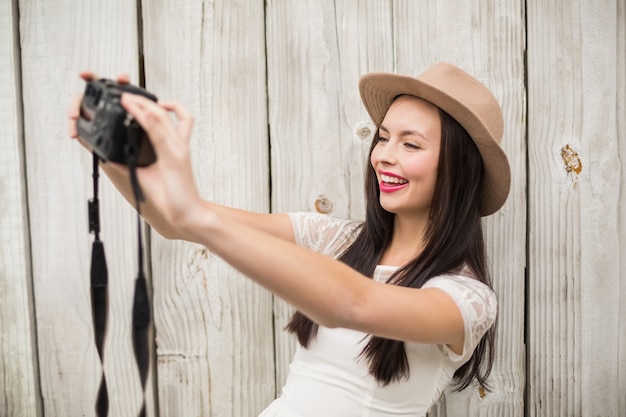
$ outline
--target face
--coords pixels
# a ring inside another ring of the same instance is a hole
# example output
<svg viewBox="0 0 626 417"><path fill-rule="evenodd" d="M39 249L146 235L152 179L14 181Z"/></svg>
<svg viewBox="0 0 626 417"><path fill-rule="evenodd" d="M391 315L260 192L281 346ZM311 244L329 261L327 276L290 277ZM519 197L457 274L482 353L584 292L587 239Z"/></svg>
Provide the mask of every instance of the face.
<svg viewBox="0 0 626 417"><path fill-rule="evenodd" d="M429 216L436 180L441 138L441 122L437 107L428 102L413 96L400 96L393 102L379 128L379 138L372 151L370 160L378 179L380 190L380 204L385 210L400 215L418 216L425 219Z"/></svg>

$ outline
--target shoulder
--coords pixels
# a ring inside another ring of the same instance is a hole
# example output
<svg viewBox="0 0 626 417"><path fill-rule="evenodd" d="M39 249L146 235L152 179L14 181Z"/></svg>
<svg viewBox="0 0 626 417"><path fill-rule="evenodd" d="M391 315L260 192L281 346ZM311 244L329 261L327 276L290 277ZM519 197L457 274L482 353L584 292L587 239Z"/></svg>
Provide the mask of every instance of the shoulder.
<svg viewBox="0 0 626 417"><path fill-rule="evenodd" d="M323 214L311 212L297 212L288 214L292 224L296 243L300 246L335 257L342 253L356 238L356 233L362 222L354 220L344 219L333 217Z"/></svg>
<svg viewBox="0 0 626 417"><path fill-rule="evenodd" d="M454 300L460 311L463 318L465 333L464 353L460 356L450 353L451 358L467 360L473 350L483 336L496 321L498 306L495 292L486 284L472 277L455 274L447 274L431 278L422 288L437 288L445 292Z"/></svg>
<svg viewBox="0 0 626 417"><path fill-rule="evenodd" d="M423 287L429 287L448 288L463 292L476 292L482 295L491 296L495 298L495 294L492 288L487 285L476 278L475 277L460 273L451 273L437 276L432 278L425 283Z"/></svg>
<svg viewBox="0 0 626 417"><path fill-rule="evenodd" d="M460 307L473 306L475 310L480 307L484 314L495 317L497 310L497 300L495 292L486 284L473 277L459 274L446 274L432 278L424 284L423 288L438 288L444 291L453 298Z"/></svg>

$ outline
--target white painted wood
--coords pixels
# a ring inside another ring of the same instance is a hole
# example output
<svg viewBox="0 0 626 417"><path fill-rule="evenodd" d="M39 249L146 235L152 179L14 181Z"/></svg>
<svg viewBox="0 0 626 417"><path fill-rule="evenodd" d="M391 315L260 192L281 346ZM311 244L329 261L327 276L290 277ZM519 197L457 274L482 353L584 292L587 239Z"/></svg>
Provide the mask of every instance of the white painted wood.
<svg viewBox="0 0 626 417"><path fill-rule="evenodd" d="M620 156L620 182L619 194L623 199L626 194L626 161L624 157L626 153L626 71L620 70L626 67L626 3L618 1L616 17L617 21L616 60L615 66L616 70L616 96L617 150ZM624 325L624 317L626 317L626 284L624 280L626 276L626 244L619 244L619 284L619 312L618 344L621 348L617 364L617 378L618 384L615 388L618 393L626 393L626 354L624 354L624 346L626 346L626 325ZM618 222L619 227L618 232L622 241L626 235L626 223L622 220ZM618 204L618 219L626 219L626 204ZM626 410L626 394L619 396L619 410Z"/></svg>
<svg viewBox="0 0 626 417"><path fill-rule="evenodd" d="M626 392L605 388L623 385L620 381L620 357L626 356L626 346L619 344L619 335L624 333L624 316L620 316L620 307L626 300L616 289L624 286L621 272L625 258L626 235L619 235L619 229L625 217L620 217L626 198L616 168L623 170L626 165L625 153L626 137L617 135L620 129L623 133L625 111L617 109L617 87L626 69L617 59L618 44L618 24L625 24L617 19L618 2L623 5L623 0L592 3L582 1L579 9L581 27L586 29L581 33L582 79L583 100L579 104L583 114L580 135L581 155L585 155L588 162L588 181L581 181L580 244L580 289L581 293L580 304L582 338L581 389L583 394L582 411L583 416L608 415L623 415L626 410L619 406L625 400ZM618 119L622 129L617 127Z"/></svg>
<svg viewBox="0 0 626 417"><path fill-rule="evenodd" d="M55 0L43 2L20 1L20 18L26 159L38 344L43 405L46 415L92 415L101 371L93 339L89 290L89 265L92 236L88 235L86 202L92 196L91 175L91 156L78 145L70 142L66 133L67 109L71 97L85 88L78 76L79 70L91 68L103 76L113 77L122 70L136 75L138 59L137 26L135 3L120 0L103 2L93 1L74 2ZM105 349L105 369L109 388L110 416L129 416L137 413L140 401L140 386L131 346L131 303L136 272L135 221L134 211L114 192L106 179L101 178L102 233L109 269L109 326ZM153 407L149 404L149 414L154 416Z"/></svg>
<svg viewBox="0 0 626 417"><path fill-rule="evenodd" d="M528 1L528 80L529 102L528 146L529 152L529 316L528 409L531 415L621 416L624 412L624 289L623 280L625 252L624 247L624 146L624 16L623 1L592 2L550 2Z"/></svg>
<svg viewBox="0 0 626 417"><path fill-rule="evenodd" d="M396 64L398 72L416 75L438 60L452 62L477 77L493 91L502 107L505 119L503 146L509 158L513 181L507 204L498 212L484 220L484 229L494 288L498 295L499 311L494 368L489 381L491 392L486 392L473 385L459 393L448 390L437 408L431 412L432 416L456 415L489 416L522 416L524 412L525 353L524 348L524 298L519 296L524 293L525 243L525 180L526 176L524 135L525 131L524 48L524 26L522 4L513 2L486 3L477 1L455 3L454 7L447 3L437 2L419 3L408 1L394 2L394 37L396 41Z"/></svg>
<svg viewBox="0 0 626 417"><path fill-rule="evenodd" d="M144 1L146 84L160 96L178 100L195 116L192 144L194 171L203 196L215 202L262 212L269 211L269 180L263 1L182 2L175 0ZM275 396L272 312L272 295L246 279L204 249L192 244L166 241L155 234L152 243L154 282L154 304L156 313L159 405L161 414L167 416L256 416Z"/></svg>
<svg viewBox="0 0 626 417"><path fill-rule="evenodd" d="M619 194L622 200L618 206L618 219L626 219L626 205L623 200L626 193L626 162L624 156L626 152L626 109L626 71L620 70L626 68L626 3L617 1L616 22L617 26L615 76L616 74L616 109L617 147L620 158L620 183ZM626 273L626 244L620 244L618 257L620 270L619 271L620 282L619 291L619 306L618 315L619 319L618 338L618 344L620 351L617 364L618 384L615 388L617 393L626 393L626 355L623 350L626 345L626 326L624 322L626 315L626 285L622 284ZM626 222L618 220L618 234L622 241L626 236ZM618 410L626 410L626 395L621 394L619 398Z"/></svg>
<svg viewBox="0 0 626 417"><path fill-rule="evenodd" d="M296 211L321 211L336 217L364 219L363 177L373 126L360 101L358 90L358 78L367 71L392 71L393 57L390 26L379 23L389 21L391 8L385 1L302 2L270 1L267 8L268 80L270 134L272 139L272 208L273 212ZM277 331L284 328L292 312L292 308L278 299L275 305L277 376L277 389L283 386L295 346L295 338Z"/></svg>
<svg viewBox="0 0 626 417"><path fill-rule="evenodd" d="M3 58L0 62L0 332L2 339L0 346L0 416L41 416L41 408L37 365L35 329L32 294L26 194L26 182L24 178L24 164L21 103L21 95L18 24L16 3L8 1L0 2L0 54Z"/></svg>

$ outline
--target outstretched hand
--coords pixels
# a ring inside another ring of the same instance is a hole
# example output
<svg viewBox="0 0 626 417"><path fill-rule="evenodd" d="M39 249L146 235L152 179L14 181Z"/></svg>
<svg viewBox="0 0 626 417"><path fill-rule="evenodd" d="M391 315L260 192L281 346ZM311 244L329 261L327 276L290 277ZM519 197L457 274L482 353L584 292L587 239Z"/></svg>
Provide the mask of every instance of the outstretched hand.
<svg viewBox="0 0 626 417"><path fill-rule="evenodd" d="M150 166L138 170L139 179L146 197L146 203L152 205L169 225L172 229L183 229L191 219L191 215L195 209L201 208L202 202L194 180L192 171L189 145L193 122L193 118L180 104L170 101L160 101L156 103L142 96L124 93L121 101L123 106L143 128L149 137L157 156L157 161Z"/></svg>
<svg viewBox="0 0 626 417"><path fill-rule="evenodd" d="M137 174L145 199L141 208L143 217L163 236L171 238L185 238L184 230L192 220L192 214L202 207L202 201L194 181L191 165L189 146L191 132L194 118L180 105L174 102L160 101L156 103L141 96L124 93L121 100L122 105L137 121L147 133L157 156L157 161L149 166L137 168ZM104 171L121 193L131 204L135 204L127 166L120 164L108 162L101 165ZM79 116L82 93L73 98L68 111L68 133L70 137L78 140L86 149L91 150L88 144L79 136L76 125ZM86 81L97 79L97 75L90 71L82 71L79 76ZM124 73L117 77L118 83L129 83L129 77Z"/></svg>

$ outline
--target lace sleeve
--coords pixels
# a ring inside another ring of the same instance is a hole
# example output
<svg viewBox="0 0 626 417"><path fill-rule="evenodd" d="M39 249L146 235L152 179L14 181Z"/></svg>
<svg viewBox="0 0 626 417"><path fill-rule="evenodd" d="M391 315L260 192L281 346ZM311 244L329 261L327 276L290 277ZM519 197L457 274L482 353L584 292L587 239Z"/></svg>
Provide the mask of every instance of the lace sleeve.
<svg viewBox="0 0 626 417"><path fill-rule="evenodd" d="M497 302L494 291L483 283L473 278L459 275L444 275L429 280L422 288L433 287L444 291L454 299L460 310L464 321L465 335L463 351L460 356L446 346L443 347L447 355L453 362L466 362L472 355L475 348L483 336L495 321L497 314Z"/></svg>
<svg viewBox="0 0 626 417"><path fill-rule="evenodd" d="M356 230L362 222L334 218L327 215L310 212L300 212L298 213L289 213L290 218L292 223L296 242L299 245L334 258L338 257L354 240L356 236Z"/></svg>

